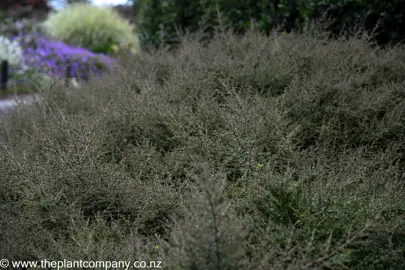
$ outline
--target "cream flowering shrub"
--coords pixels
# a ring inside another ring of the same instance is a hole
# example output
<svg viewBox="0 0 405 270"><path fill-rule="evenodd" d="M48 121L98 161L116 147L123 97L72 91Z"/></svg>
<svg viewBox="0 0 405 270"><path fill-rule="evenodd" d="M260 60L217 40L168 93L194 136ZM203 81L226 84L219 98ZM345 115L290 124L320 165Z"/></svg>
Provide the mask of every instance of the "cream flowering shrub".
<svg viewBox="0 0 405 270"><path fill-rule="evenodd" d="M23 54L22 49L18 42L14 41L11 40L3 36L0 36L0 61L7 60L11 66L17 66L22 63L23 58Z"/></svg>
<svg viewBox="0 0 405 270"><path fill-rule="evenodd" d="M88 49L97 53L115 53L118 51L127 51L136 52L139 45L138 37L135 33L132 25L118 14L119 13L109 7L103 7L82 3L69 5L69 6L61 10L50 15L43 25L46 34L51 37L72 45Z"/></svg>

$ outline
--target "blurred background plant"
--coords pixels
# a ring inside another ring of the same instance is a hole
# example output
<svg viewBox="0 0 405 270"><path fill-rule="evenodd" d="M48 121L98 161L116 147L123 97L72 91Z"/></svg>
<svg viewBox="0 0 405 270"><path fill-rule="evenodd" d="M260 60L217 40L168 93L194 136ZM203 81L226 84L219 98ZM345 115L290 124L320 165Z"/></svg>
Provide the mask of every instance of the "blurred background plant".
<svg viewBox="0 0 405 270"><path fill-rule="evenodd" d="M39 88L35 86L43 86L47 84L51 78L58 78L66 76L87 80L92 75L99 76L112 68L114 60L104 55L95 53L89 50L63 43L62 41L48 37L44 30L42 24L49 16L51 9L47 1L7 1L1 3L2 11L0 15L0 33L2 37L0 45L0 59L8 60L10 65L9 72L8 92L13 92L22 93L31 92ZM114 42L110 41L111 44L107 44L99 47L95 51L117 55L121 48ZM85 1L62 1L66 4L72 4L80 2L83 5ZM18 51L21 59L17 60L17 55ZM124 27L130 28L128 22ZM89 31L87 35L93 35ZM120 38L117 34L116 39Z"/></svg>
<svg viewBox="0 0 405 270"><path fill-rule="evenodd" d="M6 1L0 4L0 34L6 36L11 37L20 33L23 32L27 33L37 31L39 31L38 24L46 18L48 13L51 9L46 0L36 1L30 0L10 1Z"/></svg>
<svg viewBox="0 0 405 270"><path fill-rule="evenodd" d="M110 8L94 6L89 4L81 3L77 3L68 6L60 11L50 15L43 25L45 31L49 36L57 39L75 46L79 46L90 50L97 53L106 53L113 54L117 52L117 48L123 51L129 51L134 53L138 48L138 39L134 32L134 28L114 10Z"/></svg>
<svg viewBox="0 0 405 270"><path fill-rule="evenodd" d="M112 68L113 64L113 60L105 55L96 54L88 50L71 46L59 41L48 38L39 34L32 34L15 37L22 45L24 49L25 60L27 65L32 67L36 67L44 73L53 76L66 77L64 76L77 77L83 79L88 79L91 74L99 75L103 72ZM68 67L70 71L66 71Z"/></svg>
<svg viewBox="0 0 405 270"><path fill-rule="evenodd" d="M8 61L9 65L13 66L17 66L21 63L23 58L22 49L18 42L14 41L11 40L3 36L0 36L0 58L2 61L4 60Z"/></svg>
<svg viewBox="0 0 405 270"><path fill-rule="evenodd" d="M52 6L57 6L64 7L70 4L81 3L91 3L91 1L87 0L52 0L48 1L50 2Z"/></svg>
<svg viewBox="0 0 405 270"><path fill-rule="evenodd" d="M15 92L22 93L28 92L23 90L24 86L23 85L28 83L32 88L32 84L36 84L40 78L38 76L39 72L36 71L35 68L29 68L26 64L24 57L23 50L18 41L14 40L11 40L4 36L0 36L0 57L1 61L8 61L9 86L11 85ZM2 72L3 64L0 67L0 72Z"/></svg>
<svg viewBox="0 0 405 270"><path fill-rule="evenodd" d="M243 1L221 0L141 0L133 2L134 12L140 16L141 39L143 46L151 43L156 46L160 44L178 44L178 30L194 33L203 25L206 32L213 33L213 27L219 25L218 18L238 34L242 34L252 27L268 34L273 30L289 32L310 30L315 24L319 23L323 29L333 36L343 35L348 36L355 34L359 30L364 30L373 36L379 44L384 44L401 42L405 37L405 1L399 0L390 1L368 0L312 0L308 1L296 0L247 0Z"/></svg>

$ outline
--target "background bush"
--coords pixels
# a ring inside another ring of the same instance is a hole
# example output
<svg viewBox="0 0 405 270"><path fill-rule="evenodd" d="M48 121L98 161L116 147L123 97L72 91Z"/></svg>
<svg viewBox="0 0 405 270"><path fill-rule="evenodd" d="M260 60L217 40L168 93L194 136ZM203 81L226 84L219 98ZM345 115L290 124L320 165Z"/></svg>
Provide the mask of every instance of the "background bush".
<svg viewBox="0 0 405 270"><path fill-rule="evenodd" d="M309 1L291 0L258 0L237 1L221 0L217 1L211 0L194 0L190 1L178 0L146 0L142 1L136 1L135 10L141 10L140 15L142 19L140 24L142 44L151 43L155 45L163 42L167 44L176 44L178 40L176 33L176 27L184 31L194 32L199 28L199 24L203 23L207 32L212 33L212 27L218 24L218 15L217 11L221 12L223 21L230 25L231 29L238 33L243 33L252 26L263 32L268 33L275 29L280 31L305 30L317 23L321 22L325 30L334 35L352 35L360 29L373 32L377 43L384 44L402 41L405 37L405 1L398 0L387 2L383 2L376 0L313 0Z"/></svg>
<svg viewBox="0 0 405 270"><path fill-rule="evenodd" d="M60 11L50 15L43 25L47 34L52 37L66 43L88 49L94 52L101 53L115 53L114 47L116 46L123 51L136 51L138 44L138 37L135 35L133 27L114 10L107 7L99 7L81 3L70 5Z"/></svg>
<svg viewBox="0 0 405 270"><path fill-rule="evenodd" d="M24 47L24 52L25 64L41 73L62 78L68 76L72 78L89 79L90 75L95 75L99 76L103 73L112 69L114 64L114 60L104 55L96 54L86 49L69 46L62 42L50 39L37 33L29 35L21 35L14 38Z"/></svg>
<svg viewBox="0 0 405 270"><path fill-rule="evenodd" d="M3 36L0 36L0 61L8 61L10 65L14 66L18 65L22 62L23 58L23 51L21 47L18 42L14 41L11 40Z"/></svg>

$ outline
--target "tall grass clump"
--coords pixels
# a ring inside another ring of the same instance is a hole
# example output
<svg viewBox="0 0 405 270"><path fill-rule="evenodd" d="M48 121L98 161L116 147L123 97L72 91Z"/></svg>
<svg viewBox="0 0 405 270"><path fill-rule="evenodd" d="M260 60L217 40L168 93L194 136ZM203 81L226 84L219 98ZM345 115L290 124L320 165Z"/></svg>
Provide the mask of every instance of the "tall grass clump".
<svg viewBox="0 0 405 270"><path fill-rule="evenodd" d="M404 161L405 111L405 47L378 48L363 38L328 41L318 35L274 34L267 36L251 31L244 37L225 32L217 33L206 46L199 45L197 38L184 37L177 52L160 49L120 59L118 70L97 80L91 80L79 90L56 83L43 90L44 101L40 104L18 108L1 119L0 138L0 243L0 253L12 260L39 260L44 258L86 260L161 260L165 269L403 269L405 244Z"/></svg>
<svg viewBox="0 0 405 270"><path fill-rule="evenodd" d="M132 25L122 17L113 8L96 6L86 3L75 3L68 6L59 11L50 14L47 19L43 24L43 30L51 37L66 43L76 46L88 49L97 53L115 53L119 50L125 52L136 52L138 49L138 38Z"/></svg>

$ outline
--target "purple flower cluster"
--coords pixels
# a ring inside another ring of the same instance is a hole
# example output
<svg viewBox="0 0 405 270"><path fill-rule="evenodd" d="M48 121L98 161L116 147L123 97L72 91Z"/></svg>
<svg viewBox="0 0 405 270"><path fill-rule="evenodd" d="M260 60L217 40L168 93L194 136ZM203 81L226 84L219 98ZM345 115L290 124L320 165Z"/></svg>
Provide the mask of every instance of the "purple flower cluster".
<svg viewBox="0 0 405 270"><path fill-rule="evenodd" d="M39 72L52 76L67 77L65 76L87 79L92 74L98 76L111 69L116 62L116 60L101 54L96 54L85 49L70 46L62 42L50 39L39 34L32 34L28 35L20 35L13 38L13 39L18 40L23 49L25 66L34 68Z"/></svg>

